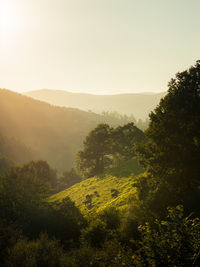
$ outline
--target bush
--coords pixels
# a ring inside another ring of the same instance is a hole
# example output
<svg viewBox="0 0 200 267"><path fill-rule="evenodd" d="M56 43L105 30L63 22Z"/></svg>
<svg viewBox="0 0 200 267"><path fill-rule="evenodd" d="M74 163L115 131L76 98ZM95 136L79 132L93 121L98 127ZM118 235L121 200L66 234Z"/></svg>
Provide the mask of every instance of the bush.
<svg viewBox="0 0 200 267"><path fill-rule="evenodd" d="M200 225L200 221L198 218L194 219L190 219L189 217L184 218L183 214L184 214L182 205L175 208L168 208L168 217L164 220L155 220L154 225L150 225L148 222L144 225L140 225L139 228L142 237L140 242L137 242L138 248L134 256L134 264L137 266L199 266L200 262L199 247Z"/></svg>
<svg viewBox="0 0 200 267"><path fill-rule="evenodd" d="M111 195L113 198L118 196L119 195L119 191L116 189L111 189Z"/></svg>
<svg viewBox="0 0 200 267"><path fill-rule="evenodd" d="M120 218L119 213L117 209L113 207L111 207L106 209L100 214L100 216L101 220L105 223L107 228L111 230L117 229L120 225Z"/></svg>
<svg viewBox="0 0 200 267"><path fill-rule="evenodd" d="M26 267L46 267L44 266L53 267L59 267L60 265L60 260L62 255L63 257L63 250L58 241L53 239L49 239L47 235L46 234L42 234L39 239L38 239L34 241L27 241L26 239L22 239L17 242L11 251L9 256L8 259L6 266L13 267L17 267L21 266Z"/></svg>
<svg viewBox="0 0 200 267"><path fill-rule="evenodd" d="M95 247L101 247L106 238L107 234L106 226L105 223L98 219L96 220L91 222L88 228L83 231L83 236L86 241L91 245Z"/></svg>
<svg viewBox="0 0 200 267"><path fill-rule="evenodd" d="M72 251L62 258L63 261L61 266L66 267L66 266L75 267L83 267L90 266L95 267L100 266L104 267L107 266L111 267L112 266L133 266L132 251L124 248L117 240L113 239L114 240L107 241L103 244L101 248L95 248L85 244L83 245L78 249Z"/></svg>
<svg viewBox="0 0 200 267"><path fill-rule="evenodd" d="M49 216L47 216L46 221L48 227L46 227L48 233L60 240L61 240L63 244L67 247L69 247L74 241L74 245L79 243L79 239L81 234L81 229L86 226L86 221L80 211L71 200L68 196L66 198L61 201L63 202L57 202L50 204L52 205Z"/></svg>
<svg viewBox="0 0 200 267"><path fill-rule="evenodd" d="M6 222L0 219L0 266L4 266L5 265L5 261L8 255L9 251L13 246L16 242L19 237L20 237L20 233L13 228L15 227L8 226Z"/></svg>

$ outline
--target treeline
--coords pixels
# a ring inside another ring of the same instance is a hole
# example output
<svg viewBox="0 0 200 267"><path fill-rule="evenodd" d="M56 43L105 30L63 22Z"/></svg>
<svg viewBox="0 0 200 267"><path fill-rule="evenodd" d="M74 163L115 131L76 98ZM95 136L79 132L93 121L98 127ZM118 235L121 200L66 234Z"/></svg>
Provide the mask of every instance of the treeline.
<svg viewBox="0 0 200 267"><path fill-rule="evenodd" d="M108 112L105 111L101 113L102 119L101 123L105 123L113 127L123 126L124 125L130 123L134 123L134 125L143 131L147 129L149 124L149 119L147 118L144 120L140 119L136 119L134 115L122 115L119 113L115 111L116 112Z"/></svg>

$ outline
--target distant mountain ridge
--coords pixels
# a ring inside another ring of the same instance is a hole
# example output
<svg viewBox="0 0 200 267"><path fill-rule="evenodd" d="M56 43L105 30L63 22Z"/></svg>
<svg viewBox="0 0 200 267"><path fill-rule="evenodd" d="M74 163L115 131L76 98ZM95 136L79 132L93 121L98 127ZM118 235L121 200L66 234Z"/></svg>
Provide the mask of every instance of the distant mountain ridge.
<svg viewBox="0 0 200 267"><path fill-rule="evenodd" d="M55 90L43 89L23 93L24 95L32 97L39 100L47 102L53 105L60 106L77 108L83 110L88 111L90 110L97 113L102 113L103 111L114 112L116 111L121 114L124 115L124 114L129 115L133 114L135 118L145 120L150 112L159 104L161 98L163 98L166 94L166 92L158 93L138 93L133 94L129 93L125 94L107 95L95 95L83 93L74 93L61 90Z"/></svg>

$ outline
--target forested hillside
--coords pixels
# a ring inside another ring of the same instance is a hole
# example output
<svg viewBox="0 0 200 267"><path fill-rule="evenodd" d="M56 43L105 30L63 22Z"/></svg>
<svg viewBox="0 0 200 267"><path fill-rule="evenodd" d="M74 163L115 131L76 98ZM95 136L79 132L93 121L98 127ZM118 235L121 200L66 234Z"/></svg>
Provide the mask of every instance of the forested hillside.
<svg viewBox="0 0 200 267"><path fill-rule="evenodd" d="M0 134L0 158L2 157L6 157L6 158L11 160L16 163L23 163L32 159L37 159L37 155L27 146L21 141L20 141L14 137L10 137L4 136Z"/></svg>
<svg viewBox="0 0 200 267"><path fill-rule="evenodd" d="M83 139L91 129L97 125L100 119L99 115L82 111L76 109L68 108L55 107L49 104L42 102L33 99L7 90L1 89L0 92L0 133L2 136L6 136L6 139L2 137L0 141L1 149L1 153L19 163L37 158L46 160L55 168L61 171L65 170L73 165L76 152L80 149ZM3 145L3 139L7 144ZM16 156L18 150L20 155ZM7 147L12 145L12 148Z"/></svg>
<svg viewBox="0 0 200 267"><path fill-rule="evenodd" d="M73 166L74 164L76 154L81 147L84 138L90 130L100 123L107 122L115 126L122 125L131 121L136 122L133 116L122 116L117 113L106 113L99 115L92 112L87 112L72 108L58 107L39 101L23 95L18 94L8 90L0 89L0 118L1 122L0 127L0 132L8 146L13 147L5 150L2 146L2 137L0 141L1 148L1 154L8 157L17 163L21 163L33 159L42 159L46 160L55 168L59 171L63 171ZM147 122L140 122L141 128L147 127ZM9 143L7 139L10 139Z"/></svg>
<svg viewBox="0 0 200 267"><path fill-rule="evenodd" d="M159 93L145 94L129 94L107 95L96 95L86 94L74 93L58 90L51 90L46 89L42 90L38 90L25 93L25 95L56 105L61 106L65 106L70 107L79 108L86 111L91 110L94 112L101 113L104 111L109 112L113 112L117 111L121 114L131 115L132 114L138 119L145 120L148 116L149 112L153 110L158 104L161 98L165 96L166 92Z"/></svg>

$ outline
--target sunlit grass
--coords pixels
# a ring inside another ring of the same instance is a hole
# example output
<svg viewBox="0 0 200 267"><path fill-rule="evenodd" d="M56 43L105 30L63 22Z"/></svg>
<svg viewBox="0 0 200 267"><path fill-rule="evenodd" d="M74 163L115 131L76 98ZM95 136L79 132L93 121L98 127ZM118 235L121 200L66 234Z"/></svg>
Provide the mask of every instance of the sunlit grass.
<svg viewBox="0 0 200 267"><path fill-rule="evenodd" d="M103 210L107 207L114 207L118 208L122 210L126 207L132 195L135 194L135 188L133 187L134 181L134 177L119 178L112 176L108 176L104 178L96 177L87 179L75 185L52 196L51 195L50 201L60 201L67 196L71 198L75 202L76 206L80 208L81 212L85 215L92 215L97 214ZM92 195L92 201L90 206L84 203L87 195ZM118 192L118 196L112 197L111 193L111 189L116 189ZM95 191L98 192L99 196L95 195Z"/></svg>

